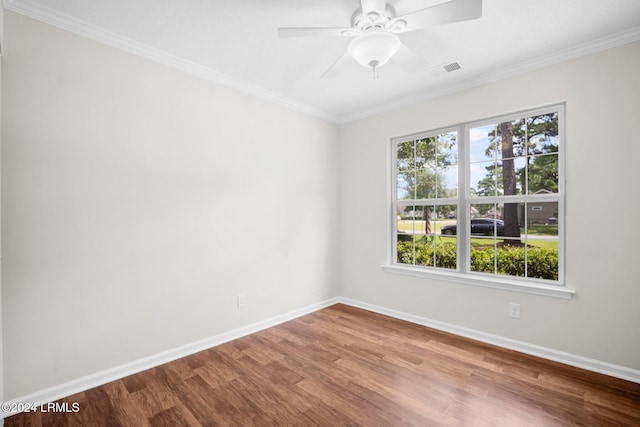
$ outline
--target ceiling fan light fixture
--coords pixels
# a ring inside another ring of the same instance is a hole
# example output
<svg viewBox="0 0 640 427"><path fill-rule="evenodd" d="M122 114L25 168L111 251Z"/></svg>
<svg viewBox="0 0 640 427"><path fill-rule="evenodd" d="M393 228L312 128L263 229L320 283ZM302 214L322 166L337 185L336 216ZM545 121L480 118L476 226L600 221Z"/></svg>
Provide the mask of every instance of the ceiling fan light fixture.
<svg viewBox="0 0 640 427"><path fill-rule="evenodd" d="M383 30L376 29L372 29L358 36L350 42L348 50L351 55L358 63L364 67L376 69L387 63L396 53L400 46L400 41L397 35Z"/></svg>

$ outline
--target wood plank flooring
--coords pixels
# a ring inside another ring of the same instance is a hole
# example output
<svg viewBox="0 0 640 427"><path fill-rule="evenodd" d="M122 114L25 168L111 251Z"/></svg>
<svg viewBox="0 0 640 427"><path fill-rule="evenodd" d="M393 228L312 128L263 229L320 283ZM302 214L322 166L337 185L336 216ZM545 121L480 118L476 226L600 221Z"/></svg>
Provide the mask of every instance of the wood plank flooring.
<svg viewBox="0 0 640 427"><path fill-rule="evenodd" d="M6 426L304 426L640 426L640 385L514 352L351 307L338 304L286 323L69 397L57 403L80 404L78 413L35 412L19 414L5 419Z"/></svg>

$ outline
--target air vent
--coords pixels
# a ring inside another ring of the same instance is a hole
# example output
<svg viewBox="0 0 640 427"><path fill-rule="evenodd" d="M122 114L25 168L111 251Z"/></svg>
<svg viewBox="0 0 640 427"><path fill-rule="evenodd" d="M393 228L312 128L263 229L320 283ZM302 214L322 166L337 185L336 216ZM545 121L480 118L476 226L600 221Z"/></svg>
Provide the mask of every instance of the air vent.
<svg viewBox="0 0 640 427"><path fill-rule="evenodd" d="M449 73L457 70L461 69L461 67L459 63L457 62L453 62L443 66L444 70Z"/></svg>

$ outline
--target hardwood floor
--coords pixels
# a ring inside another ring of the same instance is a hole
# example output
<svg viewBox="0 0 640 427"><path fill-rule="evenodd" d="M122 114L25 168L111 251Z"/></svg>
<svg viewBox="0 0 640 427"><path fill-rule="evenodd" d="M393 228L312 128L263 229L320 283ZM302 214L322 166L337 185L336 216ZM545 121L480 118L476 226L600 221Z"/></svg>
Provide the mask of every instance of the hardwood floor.
<svg viewBox="0 0 640 427"><path fill-rule="evenodd" d="M640 385L514 352L351 307L338 304L292 321L181 359L69 397L57 403L79 404L78 413L35 412L19 414L6 419L5 426L237 426L264 425L307 426L537 426L640 426Z"/></svg>

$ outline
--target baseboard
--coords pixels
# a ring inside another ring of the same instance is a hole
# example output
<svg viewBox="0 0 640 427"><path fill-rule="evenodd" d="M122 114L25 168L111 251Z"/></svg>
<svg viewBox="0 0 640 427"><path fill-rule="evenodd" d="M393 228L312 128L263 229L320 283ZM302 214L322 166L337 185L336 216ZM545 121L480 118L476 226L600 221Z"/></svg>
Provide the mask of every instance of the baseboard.
<svg viewBox="0 0 640 427"><path fill-rule="evenodd" d="M640 370L633 369L543 347L482 332L396 310L383 307L344 297L336 297L236 329L151 356L30 394L7 401L6 403L27 403L39 405L51 402L157 366L277 325L338 303L344 304L374 312L494 345L547 359L640 384ZM0 427L3 425L3 419L14 414L0 409Z"/></svg>
<svg viewBox="0 0 640 427"><path fill-rule="evenodd" d="M280 324L338 303L340 299L336 297L258 322L214 336L144 358L52 387L7 401L9 406L14 403L18 404L27 403L39 406L125 377L198 352ZM2 427L3 419L16 413L0 410L0 427Z"/></svg>
<svg viewBox="0 0 640 427"><path fill-rule="evenodd" d="M507 338L427 318L343 297L339 297L338 301L344 304L374 312L446 332L516 351L599 373L633 382L640 383L640 370L633 369L576 355Z"/></svg>

